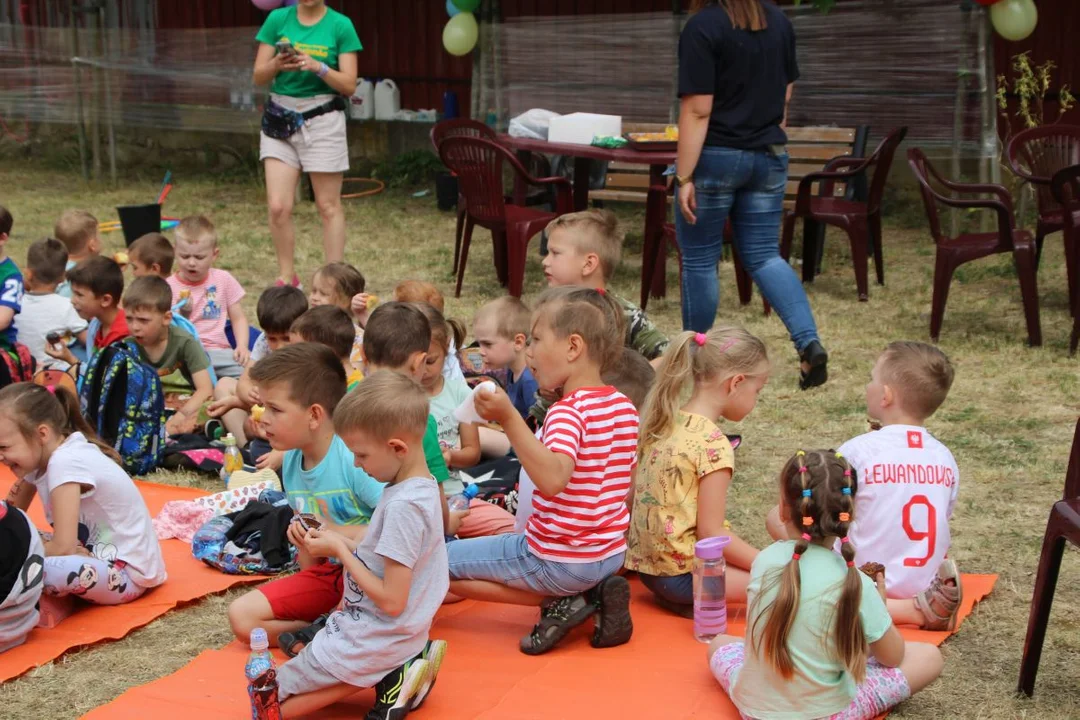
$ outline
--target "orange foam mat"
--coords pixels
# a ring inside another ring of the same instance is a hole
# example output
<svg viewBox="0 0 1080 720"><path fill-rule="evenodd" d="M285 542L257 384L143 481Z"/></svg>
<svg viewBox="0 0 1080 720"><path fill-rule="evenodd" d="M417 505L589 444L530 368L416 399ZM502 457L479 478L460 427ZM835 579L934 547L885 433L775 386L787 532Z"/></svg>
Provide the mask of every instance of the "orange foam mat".
<svg viewBox="0 0 1080 720"><path fill-rule="evenodd" d="M634 578L632 607L635 629L632 642L620 647L596 651L588 643L587 629L578 629L550 653L532 658L518 651L518 638L528 632L536 618L536 610L469 601L444 607L439 614L431 636L446 639L450 646L435 690L415 717L443 720L552 720L588 717L617 718L661 717L673 719L738 718L738 714L707 668L705 646L693 639L691 622L662 611L650 600L648 591ZM206 650L178 672L133 689L83 717L89 720L143 720L148 717L197 717L201 720L240 720L250 715L243 669L248 650L238 641L220 650ZM327 720L362 717L375 701L372 689L357 692L350 700L319 712L315 716ZM970 613L974 604L993 589L996 575L964 575L965 599L960 620ZM905 638L942 643L949 634L903 630ZM744 634L744 608L731 609L741 618L728 624L731 634Z"/></svg>
<svg viewBox="0 0 1080 720"><path fill-rule="evenodd" d="M267 579L260 576L229 576L210 568L192 557L190 544L174 539L160 542L169 577L167 582L127 605L106 607L84 604L53 629L36 628L23 645L0 654L0 684L34 668L52 661L71 649L122 638L134 629L144 626L177 606L242 583L258 582ZM209 494L201 490L136 481L152 515L156 515L167 501L188 500ZM40 500L35 498L28 513L40 529L49 529ZM15 480L6 466L0 465L0 498L5 496Z"/></svg>

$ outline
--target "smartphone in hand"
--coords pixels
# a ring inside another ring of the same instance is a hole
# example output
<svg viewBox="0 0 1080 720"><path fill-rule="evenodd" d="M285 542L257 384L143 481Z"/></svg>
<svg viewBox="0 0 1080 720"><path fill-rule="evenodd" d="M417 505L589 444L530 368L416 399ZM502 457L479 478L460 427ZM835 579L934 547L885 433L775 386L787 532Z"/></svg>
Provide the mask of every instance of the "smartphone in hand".
<svg viewBox="0 0 1080 720"><path fill-rule="evenodd" d="M274 44L278 54L282 54L287 56L296 55L296 50L290 41L280 41Z"/></svg>

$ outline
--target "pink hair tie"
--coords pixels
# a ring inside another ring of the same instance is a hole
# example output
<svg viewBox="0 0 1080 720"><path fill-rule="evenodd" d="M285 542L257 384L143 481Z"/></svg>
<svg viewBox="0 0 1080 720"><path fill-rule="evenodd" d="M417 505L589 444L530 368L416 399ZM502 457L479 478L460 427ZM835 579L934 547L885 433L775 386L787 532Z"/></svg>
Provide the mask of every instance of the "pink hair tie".
<svg viewBox="0 0 1080 720"><path fill-rule="evenodd" d="M705 333L699 332L695 334L694 339L695 343L699 346L704 346L708 339Z"/></svg>
<svg viewBox="0 0 1080 720"><path fill-rule="evenodd" d="M808 542L812 540L812 538L809 534L804 532L802 535L802 539L806 540Z"/></svg>
<svg viewBox="0 0 1080 720"><path fill-rule="evenodd" d="M51 384L45 386L46 390L51 394L55 396L56 390L56 386Z"/></svg>
<svg viewBox="0 0 1080 720"><path fill-rule="evenodd" d="M599 295L603 296L607 293L606 292L605 288L598 288L597 291Z"/></svg>

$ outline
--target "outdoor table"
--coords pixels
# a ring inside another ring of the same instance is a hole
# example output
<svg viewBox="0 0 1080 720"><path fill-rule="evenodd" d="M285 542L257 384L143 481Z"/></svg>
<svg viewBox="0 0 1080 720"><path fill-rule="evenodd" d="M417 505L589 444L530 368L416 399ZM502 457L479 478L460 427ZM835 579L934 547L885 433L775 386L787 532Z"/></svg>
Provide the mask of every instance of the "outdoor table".
<svg viewBox="0 0 1080 720"><path fill-rule="evenodd" d="M499 136L499 141L507 147L514 150L526 168L533 152L554 155L562 155L574 158L573 198L575 211L587 210L588 204L590 169L593 160L643 165L648 165L650 169L649 187L647 192L645 224L643 242L641 304L645 304L650 289L645 286L649 275L647 269L657 264L663 243L663 227L666 220L668 186L664 171L675 162L676 151L642 151L629 148L610 149L587 145L549 142L544 140L514 137L504 134ZM663 273L653 273L652 297L663 297L666 291L666 280ZM520 175L514 184L514 203L524 205L527 188Z"/></svg>

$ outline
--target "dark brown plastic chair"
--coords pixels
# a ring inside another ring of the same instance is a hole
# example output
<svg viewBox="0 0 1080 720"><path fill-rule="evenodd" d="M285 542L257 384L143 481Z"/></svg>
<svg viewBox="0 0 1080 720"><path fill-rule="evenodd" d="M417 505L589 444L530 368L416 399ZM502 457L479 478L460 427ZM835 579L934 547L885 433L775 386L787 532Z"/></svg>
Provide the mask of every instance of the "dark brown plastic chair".
<svg viewBox="0 0 1080 720"><path fill-rule="evenodd" d="M1059 572L1066 542L1080 547L1080 422L1078 422L1074 435L1066 477L1063 498L1052 506L1045 533L1034 587L1019 677L1017 692L1032 696Z"/></svg>
<svg viewBox="0 0 1080 720"><path fill-rule="evenodd" d="M460 193L464 196L466 212L455 293L455 298L460 295L473 229L477 225L491 230L496 270L500 283L508 287L508 293L519 298L523 288L527 245L531 237L543 230L549 222L560 215L571 211L573 207L571 185L564 177L535 178L529 174L511 151L496 142L481 138L459 136L446 138L439 144L439 153L444 164L458 176ZM503 191L503 175L504 163L529 186L552 188L556 198L556 211L552 212L507 203Z"/></svg>
<svg viewBox="0 0 1080 720"><path fill-rule="evenodd" d="M1051 191L1055 199L1062 207L1063 230L1064 234L1070 309L1073 319L1073 326L1070 339L1069 351L1070 355L1075 355L1080 337L1080 163L1062 169L1055 173L1051 180Z"/></svg>
<svg viewBox="0 0 1080 720"><path fill-rule="evenodd" d="M957 266L998 253L1012 253L1020 285L1030 346L1042 345L1035 266L1034 242L1030 232L1016 229L1011 196L1003 186L992 184L962 184L946 180L935 170L921 150L914 148L908 150L908 161L920 185L932 236L936 245L936 252L930 332L931 338L938 341L951 279ZM950 207L966 209L990 209L997 213L998 231L986 233L964 233L952 238L943 234L939 220L937 207L939 203ZM963 199L952 195L972 195L993 194L997 199ZM944 194L933 187L931 179L950 194Z"/></svg>
<svg viewBox="0 0 1080 720"><path fill-rule="evenodd" d="M442 141L449 137L475 137L496 141L497 135L493 129L481 122L466 118L455 118L440 122L433 126L430 133L430 138L437 155ZM459 189L457 208L457 220L453 260L453 273L457 272L461 249L466 211L464 199Z"/></svg>
<svg viewBox="0 0 1080 720"><path fill-rule="evenodd" d="M1051 179L1056 172L1068 166L1080 164L1080 126L1055 124L1026 129L1018 133L1010 139L1006 147L1006 156L1012 172L1031 184L1036 193L1038 217L1035 237L1037 260L1040 258L1045 236L1063 229L1063 211L1050 189Z"/></svg>
<svg viewBox="0 0 1080 720"><path fill-rule="evenodd" d="M781 242L781 254L786 260L790 255L796 222L800 217L809 223L822 223L842 228L849 237L859 300L868 301L868 250L872 247L878 284L884 285L884 276L881 219L881 203L885 186L895 151L906 135L907 127L901 127L888 134L868 158L838 157L828 162L822 171L807 174L800 181L794 209L785 217ZM854 182L866 177L866 173L872 173L866 202L834 196L833 190L835 181ZM813 243L817 233L807 230L803 251L803 282L812 282L817 264L817 248L806 246ZM813 184L821 183L819 195L813 195Z"/></svg>

